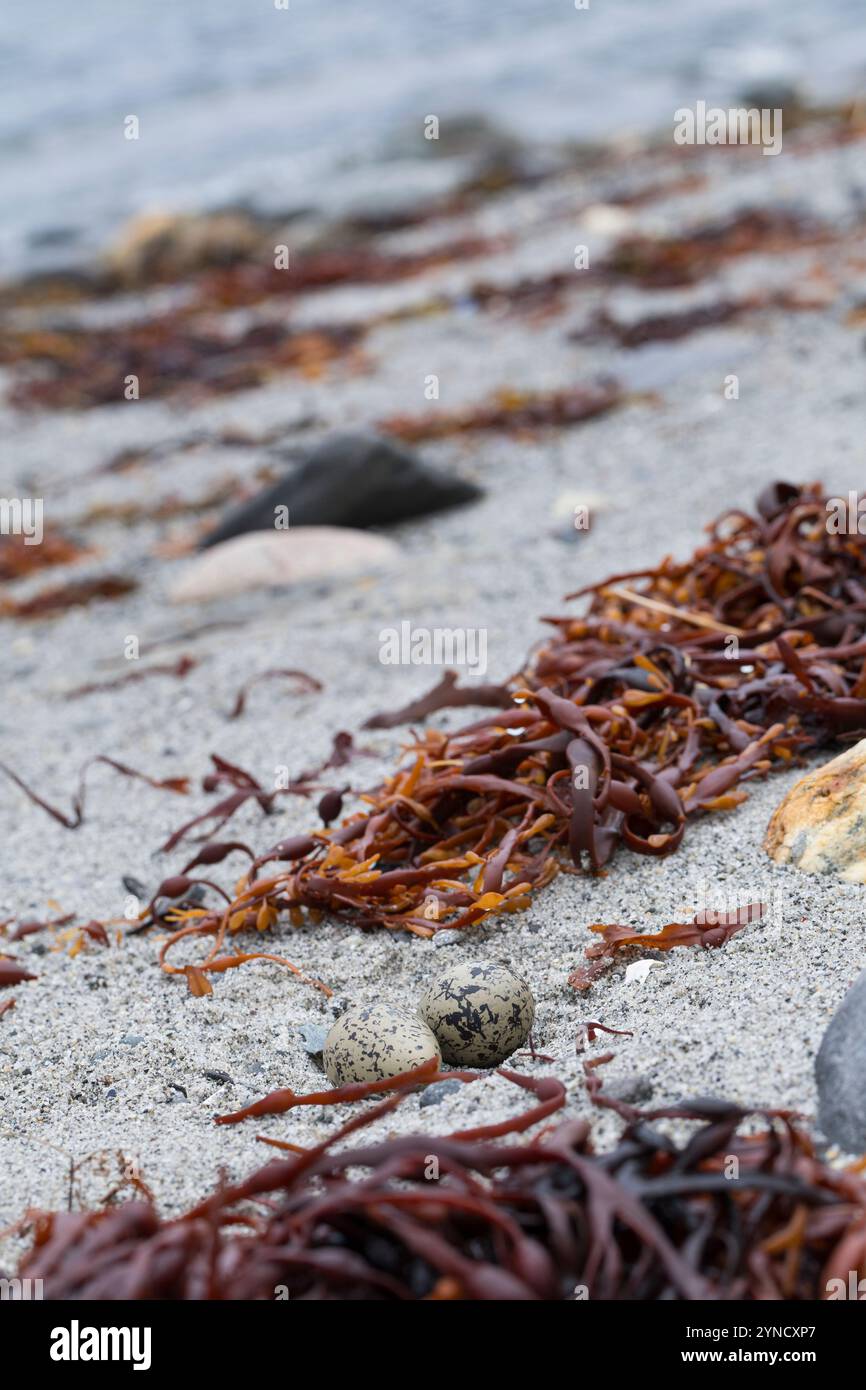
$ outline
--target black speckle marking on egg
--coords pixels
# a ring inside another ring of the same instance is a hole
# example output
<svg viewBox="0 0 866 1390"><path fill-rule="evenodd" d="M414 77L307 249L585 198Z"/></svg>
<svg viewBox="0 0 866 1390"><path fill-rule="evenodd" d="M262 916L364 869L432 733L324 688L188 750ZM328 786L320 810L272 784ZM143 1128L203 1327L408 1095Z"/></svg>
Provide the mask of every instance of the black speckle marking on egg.
<svg viewBox="0 0 866 1390"><path fill-rule="evenodd" d="M382 1003L353 1006L342 1014L329 1031L323 1048L323 1063L329 1080L335 1085L376 1080L401 1074L440 1054L436 1039L425 1023L412 1013Z"/></svg>
<svg viewBox="0 0 866 1390"><path fill-rule="evenodd" d="M493 1066L504 1060L526 1041L533 1024L535 1009L533 997L528 983L508 968L491 962L459 963L440 972L426 989L421 1001L420 1013L436 1037L444 1060L453 1064L467 1066Z"/></svg>

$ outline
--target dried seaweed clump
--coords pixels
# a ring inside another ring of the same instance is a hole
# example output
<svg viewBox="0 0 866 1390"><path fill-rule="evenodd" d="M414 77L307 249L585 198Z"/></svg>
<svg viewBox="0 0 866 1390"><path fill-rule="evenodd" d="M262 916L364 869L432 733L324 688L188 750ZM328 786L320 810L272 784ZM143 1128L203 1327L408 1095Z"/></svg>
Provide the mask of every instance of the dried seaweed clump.
<svg viewBox="0 0 866 1390"><path fill-rule="evenodd" d="M31 539L22 534L0 534L0 581L9 581L19 579L37 570L75 562L87 553L84 547L56 529L45 528L40 542L34 545Z"/></svg>
<svg viewBox="0 0 866 1390"><path fill-rule="evenodd" d="M570 1300L822 1299L830 1280L866 1266L866 1184L851 1172L832 1171L819 1161L806 1134L787 1116L772 1111L755 1117L763 1132L737 1135L749 1112L724 1102L696 1102L667 1112L700 1125L681 1147L639 1120L630 1124L612 1152L595 1153L586 1121L568 1120L523 1143L465 1136L408 1135L335 1152L336 1144L399 1101L395 1096L354 1119L323 1144L261 1168L243 1183L220 1189L180 1218L161 1222L151 1202L133 1202L99 1213L57 1213L35 1217L35 1241L18 1274L42 1279L48 1299L178 1299Z"/></svg>
<svg viewBox="0 0 866 1390"><path fill-rule="evenodd" d="M427 936L444 927L463 928L491 914L525 908L532 893L560 872L603 872L617 846L660 857L678 849L690 818L736 807L752 778L789 765L801 752L866 731L866 537L829 531L827 505L819 488L778 483L761 494L756 517L731 511L709 527L709 541L684 563L666 559L654 569L622 575L592 587L586 615L546 618L554 632L509 684L513 705L452 732L430 729L416 737L408 763L363 798L364 808L335 825L281 842L255 857L226 911L202 913L193 930L216 937L210 958L217 958L228 934L271 923L285 909L298 921L302 909L343 914L364 927L378 925ZM224 858L221 845L209 844L209 864Z"/></svg>
<svg viewBox="0 0 866 1390"><path fill-rule="evenodd" d="M314 378L335 359L350 353L361 341L364 330L354 325L301 326L297 329L273 322L259 322L232 336L199 321L185 307L145 321L95 329L59 328L50 332L21 331L8 333L0 350L0 362L16 370L9 398L19 408L82 409L121 400L125 376L136 375L151 400L187 391L203 398L255 387L282 371L295 370Z"/></svg>

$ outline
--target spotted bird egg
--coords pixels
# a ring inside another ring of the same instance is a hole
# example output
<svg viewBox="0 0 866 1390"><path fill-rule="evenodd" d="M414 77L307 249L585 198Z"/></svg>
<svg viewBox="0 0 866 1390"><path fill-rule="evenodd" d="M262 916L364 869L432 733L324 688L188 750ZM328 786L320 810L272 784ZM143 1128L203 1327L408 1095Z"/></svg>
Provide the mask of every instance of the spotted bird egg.
<svg viewBox="0 0 866 1390"><path fill-rule="evenodd" d="M414 1068L433 1057L441 1061L439 1047L433 1034L421 1019L409 1012L383 1003L351 1006L332 1026L324 1042L323 1061L328 1079L336 1086L357 1082L366 1082L395 1076Z"/></svg>
<svg viewBox="0 0 866 1390"><path fill-rule="evenodd" d="M444 1060L455 1065L484 1067L497 1065L526 1041L534 1020L535 1004L528 982L504 966L490 962L468 962L449 967L437 974L421 998L420 1013L438 1041Z"/></svg>

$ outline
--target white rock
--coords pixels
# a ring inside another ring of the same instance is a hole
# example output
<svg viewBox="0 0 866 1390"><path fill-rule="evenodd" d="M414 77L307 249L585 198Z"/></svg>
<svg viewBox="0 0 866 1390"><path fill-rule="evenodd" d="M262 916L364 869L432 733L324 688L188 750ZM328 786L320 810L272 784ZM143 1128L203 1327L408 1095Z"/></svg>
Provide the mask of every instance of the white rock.
<svg viewBox="0 0 866 1390"><path fill-rule="evenodd" d="M222 542L196 557L169 590L169 598L176 603L201 602L235 595L246 591L288 586L298 582L370 573L396 565L401 551L393 541L367 532L343 527L311 526L279 531L251 532Z"/></svg>

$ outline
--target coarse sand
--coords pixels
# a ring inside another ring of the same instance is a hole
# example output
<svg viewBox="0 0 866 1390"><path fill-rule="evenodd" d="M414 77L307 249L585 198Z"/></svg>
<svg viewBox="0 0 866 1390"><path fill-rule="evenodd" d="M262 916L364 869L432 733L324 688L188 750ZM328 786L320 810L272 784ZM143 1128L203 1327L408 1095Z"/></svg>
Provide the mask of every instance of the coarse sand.
<svg viewBox="0 0 866 1390"><path fill-rule="evenodd" d="M479 314L460 302L459 288L482 276L505 283L570 262L588 205L606 203L611 175L573 175L505 196L475 214L470 230L511 238L499 255L387 287L345 288L305 298L300 312L322 321L368 316L448 290L456 299L451 311L395 319L370 333L364 369L335 366L320 381L281 376L258 391L181 407L144 401L78 413L0 414L13 474L2 485L44 496L46 517L92 545L91 570L133 574L138 591L46 622L4 622L0 758L56 804L69 805L85 758L104 752L156 777L190 775L192 796L174 796L93 768L81 828L65 830L4 779L0 784L0 918L122 918L130 874L152 889L191 855L156 853L172 829L213 802L199 788L216 752L272 783L282 767L294 775L324 759L337 729L355 731L366 753L334 776L361 792L392 768L409 729L358 733L365 718L422 694L441 674L433 668L381 664L379 632L388 626L469 627L487 631L488 681L508 677L543 633L538 616L563 611L563 595L585 583L695 548L706 522L728 507L748 507L770 479L819 480L834 493L861 486L864 427L862 332L845 320L866 289L866 270L844 237L860 216L857 145L769 160L694 160L704 186L621 212L632 229L666 231L759 203L804 206L833 224L843 244L724 264L708 287L652 294L575 287L557 315ZM349 1001L415 1002L434 971L455 956L500 960L529 978L537 1003L534 1045L556 1061L513 1060L528 1072L554 1071L568 1082L568 1113L591 1115L598 1145L610 1143L621 1121L588 1105L582 1061L612 1049L606 1080L619 1097L662 1105L701 1093L815 1113L814 1056L828 1020L866 961L862 888L774 867L760 848L769 814L798 775L798 770L750 784L747 804L690 825L680 852L661 861L619 851L603 878L561 876L524 911L469 930L450 945L333 922L275 928L272 947L333 988L331 1001L278 966L259 961L214 978L214 994L198 999L156 967L157 930L73 954L60 929L30 936L10 949L39 979L2 992L17 1002L0 1020L0 1227L29 1209L99 1204L133 1163L165 1213L178 1213L229 1174L236 1179L270 1158L257 1133L305 1144L324 1137L346 1112L315 1106L229 1128L212 1121L279 1086L305 1092L327 1084L298 1030L328 1023ZM222 476L251 477L264 458L298 456L329 429L366 428L391 414L426 410L424 378L435 373L448 410L503 387L553 389L612 373L634 393L625 407L579 427L520 439L496 432L424 446L425 457L482 485L481 504L394 529L403 560L389 575L180 608L165 596L188 559L169 557L164 543L190 532L194 515L167 524L85 520L93 507L200 495ZM632 352L568 338L606 302L622 315L663 311L773 283L827 289L826 304L806 312L768 311L678 342ZM708 906L731 907L762 899L769 913L716 951L678 950L660 957L643 982L626 982L627 954L582 997L566 983L599 921L654 928ZM492 1074L428 1107L414 1094L376 1126L379 1133L471 1127L522 1109L525 1096ZM97 472L118 450L236 426L254 433L285 426L278 450L203 444L118 475ZM314 803L283 796L270 819L248 805L233 820L230 834L260 848L317 823ZM199 663L184 680L160 677L67 701L68 690L125 673L124 640L138 637L142 666L192 655ZM276 681L255 687L240 720L226 717L245 679L272 667L299 667L323 681L322 693L297 695ZM586 493L597 499L588 533L569 531L567 510ZM632 1033L577 1046L587 1019ZM20 1233L0 1242L0 1268L12 1265L26 1242ZM58 570L17 586L23 594L64 576ZM433 726L456 727L465 711L433 715ZM739 376L739 399L724 399L724 378ZM212 872L230 887L236 859Z"/></svg>

